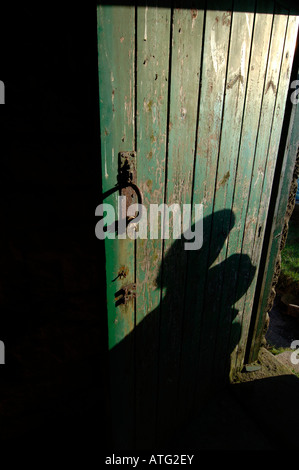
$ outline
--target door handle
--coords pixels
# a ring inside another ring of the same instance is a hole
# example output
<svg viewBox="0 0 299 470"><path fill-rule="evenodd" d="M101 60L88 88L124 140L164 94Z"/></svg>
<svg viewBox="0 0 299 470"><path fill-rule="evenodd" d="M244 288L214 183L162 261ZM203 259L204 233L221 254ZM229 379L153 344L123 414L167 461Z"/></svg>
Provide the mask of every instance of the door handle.
<svg viewBox="0 0 299 470"><path fill-rule="evenodd" d="M139 205L139 210L136 216L127 217L127 226L133 219L136 223L141 219L142 213L143 196L141 191L137 183L136 155L136 151L129 151L125 152L120 152L119 155L118 183L120 190L121 195L126 197L126 212L131 204L138 203ZM137 202L136 199L136 194L137 196Z"/></svg>
<svg viewBox="0 0 299 470"><path fill-rule="evenodd" d="M141 218L142 214L143 200L143 195L141 190L137 183L136 158L136 151L131 151L127 152L119 152L118 171L117 184L112 188L102 194L102 200L103 200L116 191L119 191L121 195L126 197L126 214L128 209L131 204L138 203L139 205L139 210L136 216L126 217L126 223L127 225L134 220L136 224Z"/></svg>

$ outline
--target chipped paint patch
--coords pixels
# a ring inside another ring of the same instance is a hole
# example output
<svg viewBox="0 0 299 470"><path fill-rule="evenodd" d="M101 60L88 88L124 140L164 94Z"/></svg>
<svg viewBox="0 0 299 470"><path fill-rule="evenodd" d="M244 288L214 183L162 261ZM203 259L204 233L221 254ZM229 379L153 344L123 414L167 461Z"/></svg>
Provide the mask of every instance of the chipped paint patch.
<svg viewBox="0 0 299 470"><path fill-rule="evenodd" d="M230 176L230 172L228 170L223 177L217 185L217 190L221 187L223 187L227 182Z"/></svg>
<svg viewBox="0 0 299 470"><path fill-rule="evenodd" d="M268 92L271 87L274 94L275 95L276 95L277 89L277 88L272 79L268 82L265 92L266 95L267 93Z"/></svg>
<svg viewBox="0 0 299 470"><path fill-rule="evenodd" d="M145 9L145 18L144 25L145 23L144 30L144 41L147 41L147 20L148 10L148 6L146 6Z"/></svg>
<svg viewBox="0 0 299 470"><path fill-rule="evenodd" d="M152 192L153 182L152 180L148 179L146 183L148 191L151 192Z"/></svg>

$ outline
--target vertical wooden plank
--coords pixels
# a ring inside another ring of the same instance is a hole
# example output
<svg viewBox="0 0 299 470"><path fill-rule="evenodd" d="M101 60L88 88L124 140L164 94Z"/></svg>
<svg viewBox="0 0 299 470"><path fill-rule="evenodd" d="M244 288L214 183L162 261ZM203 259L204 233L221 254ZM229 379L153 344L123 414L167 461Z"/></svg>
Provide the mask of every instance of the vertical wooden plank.
<svg viewBox="0 0 299 470"><path fill-rule="evenodd" d="M269 297L271 293L273 279L273 275L279 252L287 207L296 159L299 146L299 135L297 123L299 119L299 107L293 104L289 125L289 128L284 156L280 177L274 214L266 260L261 291L259 298L256 321L254 327L253 335L250 344L249 363L257 360L263 333L266 316Z"/></svg>
<svg viewBox="0 0 299 470"><path fill-rule="evenodd" d="M192 348L195 352L194 357L194 379L195 401L199 401L199 395L204 394L208 384L205 378L205 372L211 366L209 351L209 335L211 334L209 312L204 309L204 299L206 291L206 278L209 265L209 258L215 260L218 253L209 253L209 249L214 201L215 179L217 169L219 146L221 131L225 84L231 22L231 2L225 2L222 6L223 10L217 10L217 3L209 5L210 10L206 11L205 31L202 68L202 79L200 97L194 183L193 204L203 204L203 245L199 252L191 252L188 261L188 270L186 287L185 308L185 313L193 317L192 321L194 329L192 336ZM225 210L215 217L225 217L229 216Z"/></svg>
<svg viewBox="0 0 299 470"><path fill-rule="evenodd" d="M270 93L265 93L267 84L273 75L274 80L273 85L276 88L278 80L280 63L287 21L286 15L280 15L274 14L267 68L265 79L259 120L257 137L255 145L253 166L250 185L250 191L248 197L247 211L244 226L242 244L242 254L246 254L251 258L252 251L251 251L256 225L262 188L263 178L263 170L266 164L266 159L275 102L275 96L271 87ZM235 304L235 308L239 312L233 322L230 341L231 359L231 366L233 370L236 366L236 359L237 351L240 350L239 342L241 335L240 327L243 328L242 324L244 305L246 296L243 295ZM238 272L237 286L247 282L246 273ZM239 280L243 273L244 279ZM255 288L255 283L250 284Z"/></svg>
<svg viewBox="0 0 299 470"><path fill-rule="evenodd" d="M255 234L256 227L263 184L264 171L267 161L267 155L275 102L276 92L279 76L280 66L287 23L287 16L283 15L275 14L274 17L265 83L263 94L259 126L255 152L255 157L251 180L251 185L242 244L242 253L248 255L252 259L252 246ZM231 349L233 349L231 360L232 369L237 368L237 356L241 357L244 352L244 344L242 345L241 337L243 333L238 329L232 327L231 342ZM239 312L236 319L243 331L243 317L246 295L244 295L235 303L235 307ZM239 272L237 286L247 282L246 273ZM255 289L255 283L253 282L250 287ZM269 83L272 85L266 89ZM241 280L242 273L244 278ZM235 325L235 320L233 326Z"/></svg>
<svg viewBox="0 0 299 470"><path fill-rule="evenodd" d="M253 240L251 238L251 246L252 252L251 256L253 265L257 267L255 274L255 278L247 292L245 300L241 336L238 348L238 352L236 368L240 368L243 363L254 298L255 287L260 260L262 245L265 229L276 162L285 109L286 100L296 43L298 27L298 17L294 16L290 16L283 19L286 21L286 28L285 41L280 40L284 49L277 54L275 69L267 78L265 92L265 97L272 87L275 98L275 105L272 124L269 139L266 164L263 170L264 176L262 183L261 196L259 208L257 216L256 229ZM273 81L274 73L277 69L278 79ZM245 238L243 244L247 247L248 240Z"/></svg>
<svg viewBox="0 0 299 470"><path fill-rule="evenodd" d="M196 131L197 111L202 37L203 17L204 13L203 9L187 9L175 8L173 14L171 77L169 120L169 136L167 170L166 196L165 201L167 205L178 204L182 212L183 204L191 204ZM178 414L178 394L180 367L180 356L182 344L182 325L183 315L187 252L184 248L183 239L173 240L171 230L169 239L164 240L162 287L166 290L161 306L161 321L159 355L159 391L158 414L158 442L165 438L165 433L172 429L177 422Z"/></svg>
<svg viewBox="0 0 299 470"><path fill-rule="evenodd" d="M255 158L251 180L251 184L245 225L242 244L242 253L249 256L253 265L252 270L257 271L257 265L252 258L252 247L257 226L257 222L261 197L263 188L264 174L267 163L268 148L272 125L276 99L276 94L278 83L284 43L288 17L280 11L276 11L274 16L272 32L265 83L262 102L258 134L255 151ZM251 315L252 302L246 304L246 299L250 299L248 293L253 294L256 284L255 280L253 280L247 293L237 300L235 307L238 311L237 320L241 326L241 331L232 331L231 338L231 350L236 343L237 345L231 355L232 369L239 366L242 356L244 359L245 346L243 341L247 330L243 315L245 308ZM238 289L243 290L242 286L248 283L248 277L251 273L239 271L238 276Z"/></svg>
<svg viewBox="0 0 299 470"><path fill-rule="evenodd" d="M257 12L254 19L254 25L245 101L236 174L233 190L232 211L234 220L231 224L227 244L227 261L224 270L225 287L222 293L220 310L219 339L217 336L217 345L214 362L214 373L220 378L226 376L230 366L230 353L235 345L230 342L231 328L233 338L237 338L240 326L237 316L238 312L234 307L236 298L245 294L240 291L236 293L240 262L245 269L250 268L251 260L247 257L243 258L241 254L243 234L244 230L255 150L255 144L258 133L259 119L266 72L268 52L270 43L273 15L273 1L259 1L257 5ZM265 14L264 10L270 12Z"/></svg>
<svg viewBox="0 0 299 470"><path fill-rule="evenodd" d="M178 399L177 414L179 422L187 417L193 405L194 383L194 356L196 353L196 345L198 345L196 316L194 311L186 309L186 302L188 302L188 287L187 277L189 256L194 256L194 251L191 252L187 251L181 246L181 256L184 256L183 272L176 273L177 279L180 275L182 281L176 282L179 287L174 298L182 312L183 317L182 321L181 342L180 351ZM193 88L196 81L194 76L198 77L198 81L197 88L192 89L186 80L189 81L189 77L185 77L184 69L181 70L181 81L184 86L179 88L181 93L188 84L190 90L189 98L190 102L197 105L196 114L194 109L192 117L192 128L188 122L189 133L187 145L190 147L190 143L193 145L192 150L194 155L193 164L193 173L194 171L197 136L197 122L199 102L199 90L202 62L202 47L204 36L205 10L204 2L197 2L195 11L191 12L192 22L192 29L189 40L193 42L188 47L189 51L193 51L193 56L189 57L194 67L194 71ZM191 178L192 185L187 190L192 192L191 197L188 192L188 199L184 198L185 202L193 203L193 180L194 174ZM178 142L182 135L174 135L177 139L177 148L180 149L184 142ZM189 160L187 167L190 171L191 158L189 149L187 156ZM177 119L180 123L180 109L176 110L174 105L172 110L178 113ZM179 34L181 34L179 19L177 25ZM185 103L182 103L181 109L186 109ZM194 211L192 211L192 221L194 224ZM175 249L172 256L176 256ZM190 22L190 17L187 17L187 21ZM177 296L181 296L178 302ZM183 297L181 294L184 287ZM180 52L180 46L177 51Z"/></svg>
<svg viewBox="0 0 299 470"><path fill-rule="evenodd" d="M245 95L247 83L248 65L251 49L252 30L254 17L254 13L238 12L241 2L235 2L233 7L237 10L233 11L227 74L222 128L217 171L214 204L214 213L218 214L222 210L230 211L230 217L222 216L213 218L210 248L210 254L218 253L216 261L210 260L210 267L207 278L205 310L209 312L206 332L204 341L211 357L214 353L213 365L205 373L212 375L214 380L223 379L222 374L229 371L222 370L224 359L223 350L226 336L229 335L231 318L235 312L229 303L223 303L222 298L231 287L228 277L224 276L225 271L234 272L240 260L240 255L235 253L227 259L227 243L218 244L222 234L229 234L231 228L234 224L235 218L232 209L242 121ZM246 4L242 3L242 7L249 12L254 10L254 2L249 0Z"/></svg>
<svg viewBox="0 0 299 470"><path fill-rule="evenodd" d="M101 146L103 193L112 189L117 184L118 164L118 152L128 150L134 150L135 146L134 137L134 115L135 31L135 7L98 6L98 53L100 109ZM107 301L111 388L111 422L115 437L115 445L120 448L133 447L134 439L134 353L132 332L134 328L134 303L130 302L126 305L116 306L115 295L124 285L134 281L134 241L130 239L105 238L107 289ZM103 201L112 205L117 212L117 200L118 192L114 192ZM118 275L122 270L126 273L124 277Z"/></svg>
<svg viewBox="0 0 299 470"><path fill-rule="evenodd" d="M169 51L171 12L170 8L146 7L137 7L137 139L138 183L143 193L144 202L148 215L148 222L150 222L150 204L160 204L164 202L166 154L169 69ZM136 314L136 440L137 448L153 448L155 444L158 373L159 315L161 291L157 281L162 260L162 241L160 235L158 239L151 239L149 230L146 239L137 239L136 271L137 283Z"/></svg>

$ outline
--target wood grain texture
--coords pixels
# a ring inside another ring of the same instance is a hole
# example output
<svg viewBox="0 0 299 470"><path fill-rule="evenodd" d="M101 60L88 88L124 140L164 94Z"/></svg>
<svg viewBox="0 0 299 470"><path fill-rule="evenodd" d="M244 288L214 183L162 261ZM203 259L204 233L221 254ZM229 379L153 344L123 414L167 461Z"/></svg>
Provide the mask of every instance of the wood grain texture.
<svg viewBox="0 0 299 470"><path fill-rule="evenodd" d="M257 226L254 241L252 247L252 263L257 266L255 279L257 276L261 256L262 244L264 237L266 222L270 200L269 196L272 186L283 122L288 88L292 66L298 29L298 18L294 16L288 16L285 39L280 66L275 106L271 131L271 135L269 140L268 155L259 207ZM247 309L245 319L243 323L243 335L240 341L241 350L244 343L246 344L252 311L254 295L253 286L250 286L246 295L247 304L246 302ZM241 367L243 359L239 358L237 367ZM266 91L270 87L267 84Z"/></svg>
<svg viewBox="0 0 299 470"><path fill-rule="evenodd" d="M247 85L249 59L251 53L254 13L247 13L233 12L227 73L222 127L216 179L215 184L216 188L213 209L215 213L222 210L231 211L231 216L213 220L210 248L210 253L219 252L216 262L211 262L211 268L208 274L208 303L206 307L210 312L212 318L211 327L214 333L210 337L210 353L213 358L213 365L209 371L216 380L223 379L222 375L228 373L227 364L223 359L227 357L226 344L233 318L236 313L232 306L233 302L230 296L232 289L235 274L238 270L239 265L248 261L242 257L235 247L228 253L228 242L223 243L222 247L218 245L221 234L228 234L239 221L232 209L235 194L236 176L237 168L240 163L238 159L241 137L242 121ZM253 2L247 2L248 12L254 8ZM235 6L238 11L238 1ZM217 277L214 276L217 268Z"/></svg>
<svg viewBox="0 0 299 470"><path fill-rule="evenodd" d="M299 144L298 126L296 124L299 118L299 109L297 105L293 103L290 119L288 133L280 177L278 192L276 202L271 229L271 231L262 283L257 310L256 320L250 344L249 362L253 362L257 359L265 324L268 302L272 287L273 275L275 271L276 264L282 238L283 226L288 205L291 184L293 179L293 175Z"/></svg>
<svg viewBox="0 0 299 470"><path fill-rule="evenodd" d="M289 48L294 48L295 32L296 27L293 21L289 21L288 15L275 14L274 19L268 66L265 84L255 159L253 171L247 216L247 223L244 234L242 252L248 253L254 268L254 278L246 294L241 301L240 309L243 313L241 334L238 344L238 350L235 367L239 370L242 366L244 358L248 332L252 310L256 283L267 215L273 179L281 131L288 88L290 68L290 57ZM239 275L238 281L239 285L245 282L249 273L244 273L244 277ZM283 41L276 38L283 37Z"/></svg>
<svg viewBox="0 0 299 470"><path fill-rule="evenodd" d="M203 21L203 10L198 9L186 10L175 8L173 13L172 40L171 82L169 108L169 126L167 172L166 190L165 201L167 205L178 204L182 208L184 204L191 204L196 133L197 113ZM160 337L158 416L158 427L160 439L167 429L171 429L177 417L174 411L178 409L178 393L180 369L180 361L182 345L182 327L184 306L187 257L187 251L184 250L183 239L174 240L172 237L164 242L162 274L161 284L165 291L165 295L161 304Z"/></svg>
<svg viewBox="0 0 299 470"><path fill-rule="evenodd" d="M215 180L217 173L218 160L222 123L229 45L229 40L231 32L231 5L228 1L224 7L225 11L206 10L206 18L202 70L202 78L199 114L193 203L203 203L203 229L204 241L199 260L195 258L191 259L188 264L188 284L192 289L187 288L186 295L189 310L194 308L198 317L199 327L197 331L199 346L198 352L194 359L196 363L195 384L195 399L209 387L208 375L212 364L212 358L210 346L214 334L213 327L215 319L212 312L213 302L210 296L211 279L217 285L218 271L208 274L208 270L216 259L220 249L226 237L221 232L216 244L210 249L213 218L215 190ZM218 220L229 215L226 211L222 211L214 217ZM195 290L195 280L197 286Z"/></svg>
<svg viewBox="0 0 299 470"><path fill-rule="evenodd" d="M118 166L118 152L128 150L135 150L135 134L134 130L135 116L134 96L135 90L135 8L122 7L100 6L98 10L99 76L101 147L103 194L117 185ZM115 295L124 285L134 282L135 278L135 271L134 260L135 254L134 241L130 239L105 239L107 296L108 332L110 355L111 383L111 421L115 423L116 443L130 447L134 442L134 343L132 333L134 329L134 302L130 302L125 305L116 306ZM117 202L118 190L105 199L104 203L110 203L117 211ZM126 278L118 277L124 267ZM122 355L117 352L119 347L123 348ZM123 342L126 337L125 346L120 346Z"/></svg>
<svg viewBox="0 0 299 470"><path fill-rule="evenodd" d="M143 193L144 205L147 211L148 221L150 223L150 204L160 204L164 203L167 131L170 39L171 19L171 9L148 7L139 7L137 11L137 137L138 183ZM137 239L136 265L137 287L136 312L136 366L136 442L138 447L143 448L153 447L155 443L157 398L158 392L158 358L159 336L159 319L161 295L161 291L158 285L158 279L162 261L162 240L160 236L156 239L150 239L150 226L148 223L148 239ZM161 228L159 224L159 234Z"/></svg>
<svg viewBox="0 0 299 470"><path fill-rule="evenodd" d="M287 23L287 16L274 14L272 33L269 52L267 69L264 86L257 139L255 151L254 160L248 204L242 244L242 254L245 254L252 258L252 248L257 226L257 221L263 184L265 168L267 164L267 159L268 149L276 97L276 93L280 66ZM244 310L249 311L249 309L245 303L246 295L236 301L235 307L239 312L237 320L241 326L242 331L231 336L231 340L236 346L231 359L233 366L237 368L245 354L245 342L244 344L245 333L246 313L244 317ZM248 272L240 273L238 275L238 280L237 285L242 285L247 283ZM251 289L255 289L255 282L252 282ZM255 263L253 270L257 268Z"/></svg>
<svg viewBox="0 0 299 470"><path fill-rule="evenodd" d="M264 14L256 13L254 20L249 68L248 72L246 93L243 114L243 119L239 144L237 166L233 191L233 198L231 208L235 222L231 224L227 244L227 259L235 259L234 266L226 265L224 271L224 276L227 288L222 290L220 318L226 323L220 325L222 333L216 352L214 367L218 370L217 374L223 375L230 366L230 352L235 348L240 329L239 312L234 306L237 297L244 295L244 288L237 293L239 268L241 263L245 263L244 269L250 268L251 259L241 257L242 251L242 243L245 226L249 195L251 184L252 169L254 164L255 150L260 119L260 115L270 41L273 18L273 14ZM228 305L232 311L227 312ZM268 2L270 10L271 2Z"/></svg>

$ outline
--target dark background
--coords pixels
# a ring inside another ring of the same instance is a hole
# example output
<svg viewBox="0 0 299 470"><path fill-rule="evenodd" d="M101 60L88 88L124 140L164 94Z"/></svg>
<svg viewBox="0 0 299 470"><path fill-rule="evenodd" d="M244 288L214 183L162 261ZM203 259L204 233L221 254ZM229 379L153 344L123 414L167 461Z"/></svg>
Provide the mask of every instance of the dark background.
<svg viewBox="0 0 299 470"><path fill-rule="evenodd" d="M83 445L88 449L105 447L109 434L107 427L106 361L107 335L103 245L95 236L95 208L100 202L101 187L97 71L97 44L96 5L90 2L61 5L50 2L31 5L24 2L0 8L0 78L5 84L5 105L0 108L1 129L0 172L0 338L5 344L6 364L0 367L0 439L2 444L31 442L39 446L46 442L70 444L73 450Z"/></svg>

